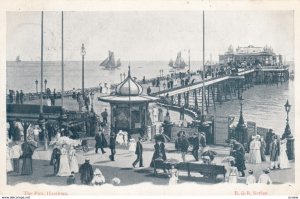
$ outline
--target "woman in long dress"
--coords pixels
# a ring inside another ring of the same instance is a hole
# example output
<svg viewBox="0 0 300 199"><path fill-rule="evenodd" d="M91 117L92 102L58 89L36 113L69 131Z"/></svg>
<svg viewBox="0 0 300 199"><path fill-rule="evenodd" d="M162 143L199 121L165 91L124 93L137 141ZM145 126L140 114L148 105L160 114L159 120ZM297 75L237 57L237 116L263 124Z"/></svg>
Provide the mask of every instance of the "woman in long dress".
<svg viewBox="0 0 300 199"><path fill-rule="evenodd" d="M261 162L261 154L260 150L261 146L260 137L258 134L254 139L254 140L250 142L250 150L249 159L249 163L256 164L262 163Z"/></svg>
<svg viewBox="0 0 300 199"><path fill-rule="evenodd" d="M70 168L71 172L78 173L79 169L77 158L76 154L76 150L75 150L74 146L72 146L69 152L70 164Z"/></svg>
<svg viewBox="0 0 300 199"><path fill-rule="evenodd" d="M65 144L62 146L60 159L59 172L58 170L57 176L70 176L71 174L71 172L69 164L68 155L69 157L68 151Z"/></svg>
<svg viewBox="0 0 300 199"><path fill-rule="evenodd" d="M136 142L134 138L131 138L129 141L129 153L133 155L135 153L136 147Z"/></svg>
<svg viewBox="0 0 300 199"><path fill-rule="evenodd" d="M8 145L6 147L6 172L10 172L13 171L12 161L10 155L10 149Z"/></svg>
<svg viewBox="0 0 300 199"><path fill-rule="evenodd" d="M286 139L282 139L284 140L281 140L280 144L280 148L279 163L280 169L285 169L290 168L290 166L286 151L287 150L286 147L287 140Z"/></svg>
<svg viewBox="0 0 300 199"><path fill-rule="evenodd" d="M265 157L266 149L266 143L263 138L263 137L260 138L261 146L260 150L261 154L261 158L262 162L265 162L266 160L266 155Z"/></svg>

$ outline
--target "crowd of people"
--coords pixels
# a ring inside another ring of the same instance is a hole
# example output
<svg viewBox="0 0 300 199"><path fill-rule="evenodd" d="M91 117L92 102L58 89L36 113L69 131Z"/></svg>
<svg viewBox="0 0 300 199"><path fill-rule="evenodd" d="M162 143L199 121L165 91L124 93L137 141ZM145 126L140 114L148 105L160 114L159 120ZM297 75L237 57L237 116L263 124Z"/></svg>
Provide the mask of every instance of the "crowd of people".
<svg viewBox="0 0 300 199"><path fill-rule="evenodd" d="M270 131L267 135L267 143L260 135L253 136L250 142L249 147L249 157L247 161L246 156L246 152L243 145L235 140L231 140L231 149L229 159L230 168L228 182L232 183L236 183L238 177L245 177L245 173L246 167L245 163L247 162L250 164L260 164L267 161L266 155L269 155L270 166L263 170L263 174L262 174L257 181L253 175L254 171L249 170L249 175L246 180L247 184L259 183L272 184L272 181L269 176L270 170L279 169L286 169L290 168L286 147L287 141L283 136L281 138Z"/></svg>
<svg viewBox="0 0 300 199"><path fill-rule="evenodd" d="M9 90L9 94L8 95L9 99L9 103L23 104L24 103L25 95L23 92L23 90L20 90L20 93L17 89L17 91L11 90Z"/></svg>

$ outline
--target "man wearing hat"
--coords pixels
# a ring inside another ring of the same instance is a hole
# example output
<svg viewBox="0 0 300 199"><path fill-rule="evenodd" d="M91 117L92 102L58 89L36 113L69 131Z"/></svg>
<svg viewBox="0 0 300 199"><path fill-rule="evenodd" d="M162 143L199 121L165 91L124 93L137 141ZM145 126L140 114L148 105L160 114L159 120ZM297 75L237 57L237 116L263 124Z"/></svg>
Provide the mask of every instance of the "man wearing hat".
<svg viewBox="0 0 300 199"><path fill-rule="evenodd" d="M270 145L269 151L270 155L270 169L274 169L279 168L278 155L279 157L280 151L280 143L279 145L277 135L274 135L272 139L272 141Z"/></svg>
<svg viewBox="0 0 300 199"><path fill-rule="evenodd" d="M143 167L143 159L142 155L143 151L143 147L141 143L141 141L142 137L140 137L139 136L138 141L136 144L136 149L135 154L137 155L137 159L133 162L132 166L135 167L135 166L139 161L139 166L142 167Z"/></svg>
<svg viewBox="0 0 300 199"><path fill-rule="evenodd" d="M85 161L85 163L80 166L79 170L81 183L87 185L89 185L91 182L93 178L93 170L92 166L89 161L89 158L86 158Z"/></svg>
<svg viewBox="0 0 300 199"><path fill-rule="evenodd" d="M115 161L114 158L115 153L116 153L115 149L116 141L116 137L114 133L112 132L110 136L110 143L111 155L109 157L111 161Z"/></svg>

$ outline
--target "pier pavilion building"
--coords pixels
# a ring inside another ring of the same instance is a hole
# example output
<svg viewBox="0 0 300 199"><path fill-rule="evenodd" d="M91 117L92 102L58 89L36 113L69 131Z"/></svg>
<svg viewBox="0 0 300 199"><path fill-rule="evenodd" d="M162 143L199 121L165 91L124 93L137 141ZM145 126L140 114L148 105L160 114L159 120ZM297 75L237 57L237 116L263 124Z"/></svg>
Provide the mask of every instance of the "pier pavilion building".
<svg viewBox="0 0 300 199"><path fill-rule="evenodd" d="M224 65L229 64L235 64L240 65L244 63L248 65L252 65L271 66L281 66L282 64L282 55L278 54L275 54L270 46L261 47L257 47L250 45L246 47L238 47L235 51L232 45L230 45L228 49L224 54L220 55L219 56L219 63Z"/></svg>

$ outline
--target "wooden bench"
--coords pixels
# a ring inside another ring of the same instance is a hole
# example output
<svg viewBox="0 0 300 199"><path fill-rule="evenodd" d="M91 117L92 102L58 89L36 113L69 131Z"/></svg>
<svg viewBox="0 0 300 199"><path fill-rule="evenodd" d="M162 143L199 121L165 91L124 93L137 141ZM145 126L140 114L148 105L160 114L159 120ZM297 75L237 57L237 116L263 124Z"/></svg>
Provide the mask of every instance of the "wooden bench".
<svg viewBox="0 0 300 199"><path fill-rule="evenodd" d="M191 177L190 172L198 172L203 175L206 176L211 179L216 180L217 175L222 174L224 177L225 180L226 171L225 166L220 165L206 164L188 163L186 163L187 165L188 176ZM179 166L178 170L186 170L186 168L182 169Z"/></svg>
<svg viewBox="0 0 300 199"><path fill-rule="evenodd" d="M217 175L218 175L222 174L224 177L224 181L225 179L226 171L225 166L219 165L215 165L211 164L211 165L206 164L190 163L189 162L187 163L182 162L174 164L175 163L167 163L161 160L155 160L154 163L154 175L157 175L157 169L161 169L164 170L165 173L167 173L166 171L171 169L172 165L175 165L175 168L178 170L183 171L187 171L188 173L188 177L191 177L191 172L198 172L203 175L209 178L209 179L216 180Z"/></svg>

